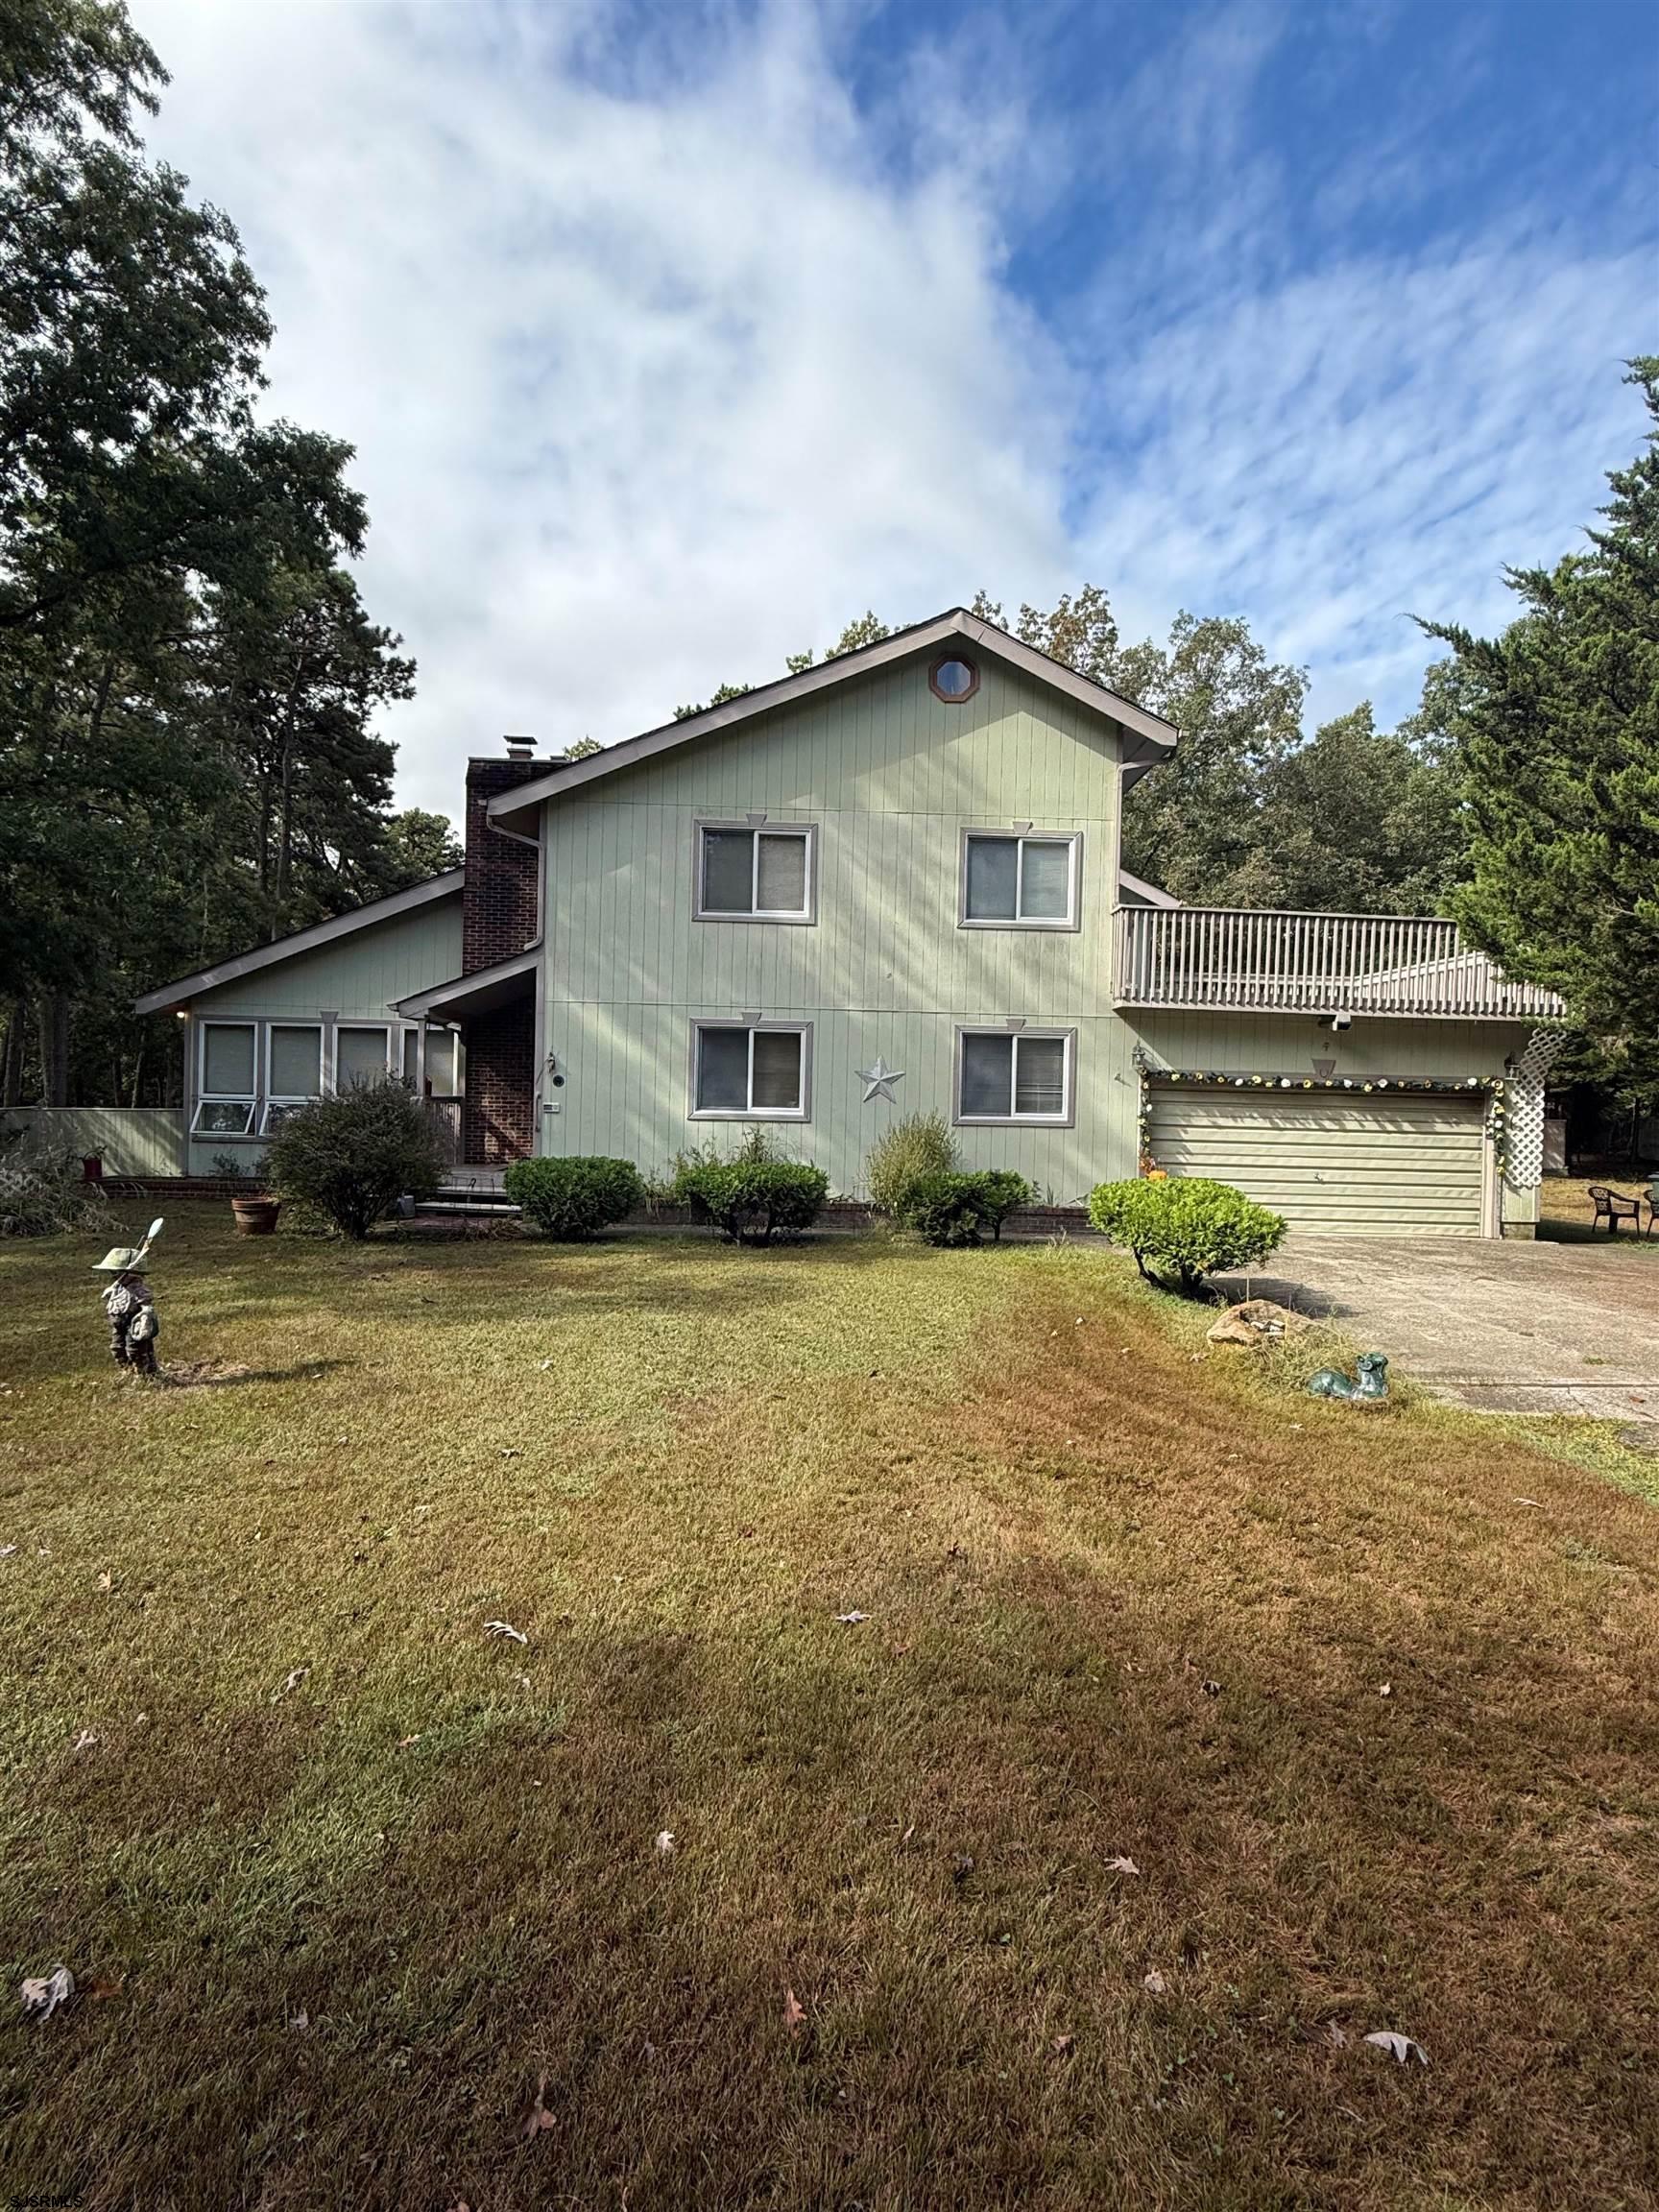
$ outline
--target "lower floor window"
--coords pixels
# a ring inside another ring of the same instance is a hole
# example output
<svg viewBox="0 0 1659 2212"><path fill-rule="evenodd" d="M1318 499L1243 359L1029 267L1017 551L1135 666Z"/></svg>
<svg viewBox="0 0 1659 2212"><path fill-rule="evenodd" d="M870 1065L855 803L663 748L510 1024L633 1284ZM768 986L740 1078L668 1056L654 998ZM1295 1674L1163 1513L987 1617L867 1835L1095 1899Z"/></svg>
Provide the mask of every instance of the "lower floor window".
<svg viewBox="0 0 1659 2212"><path fill-rule="evenodd" d="M750 1025L706 1022L694 1027L693 1113L700 1116L766 1116L805 1118L807 1111L808 1029L805 1026Z"/></svg>
<svg viewBox="0 0 1659 2212"><path fill-rule="evenodd" d="M956 1115L958 1120L987 1120L1065 1122L1070 1118L1072 1072L1072 1032L1057 1032L961 1030L960 1034Z"/></svg>

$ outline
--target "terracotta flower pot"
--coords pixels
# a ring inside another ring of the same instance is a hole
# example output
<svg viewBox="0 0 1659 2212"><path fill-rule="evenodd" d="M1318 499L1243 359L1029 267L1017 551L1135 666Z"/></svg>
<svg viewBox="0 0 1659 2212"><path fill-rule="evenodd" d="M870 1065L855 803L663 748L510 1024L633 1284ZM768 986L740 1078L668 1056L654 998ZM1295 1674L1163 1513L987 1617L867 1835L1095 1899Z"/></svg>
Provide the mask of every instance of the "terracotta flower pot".
<svg viewBox="0 0 1659 2212"><path fill-rule="evenodd" d="M231 1201L238 1234L249 1236L265 1236L273 1234L276 1228L281 1201L275 1197L262 1195L247 1197L233 1197Z"/></svg>

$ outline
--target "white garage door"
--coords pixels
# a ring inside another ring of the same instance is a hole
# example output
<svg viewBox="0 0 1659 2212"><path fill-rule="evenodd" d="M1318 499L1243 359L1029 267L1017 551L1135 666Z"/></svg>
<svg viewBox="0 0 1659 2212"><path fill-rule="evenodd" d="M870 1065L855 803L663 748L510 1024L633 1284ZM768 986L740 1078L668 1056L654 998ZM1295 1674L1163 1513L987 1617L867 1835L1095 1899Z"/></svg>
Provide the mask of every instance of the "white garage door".
<svg viewBox="0 0 1659 2212"><path fill-rule="evenodd" d="M1150 1148L1158 1165L1173 1175L1205 1176L1228 1183L1285 1215L1293 1232L1385 1236L1482 1235L1486 1110L1483 1098L1404 1094L1389 1098L1315 1094L1203 1091L1165 1086L1151 1091Z"/></svg>

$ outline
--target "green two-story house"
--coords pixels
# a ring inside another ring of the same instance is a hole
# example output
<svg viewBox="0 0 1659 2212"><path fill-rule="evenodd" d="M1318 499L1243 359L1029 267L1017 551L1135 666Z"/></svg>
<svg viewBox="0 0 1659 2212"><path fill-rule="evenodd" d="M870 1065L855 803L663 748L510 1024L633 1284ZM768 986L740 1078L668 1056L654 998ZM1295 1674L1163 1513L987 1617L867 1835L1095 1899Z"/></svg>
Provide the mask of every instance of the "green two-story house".
<svg viewBox="0 0 1659 2212"><path fill-rule="evenodd" d="M276 1118L320 1090L381 1070L407 1076L451 1126L458 1180L479 1179L522 1154L618 1153L654 1171L691 1146L734 1142L756 1124L855 1195L871 1142L901 1115L938 1111L970 1164L1019 1168L1056 1205L1077 1204L1094 1182L1149 1168L1218 1175L1282 1208L1298 1229L1479 1236L1527 1229L1535 1215L1549 995L1508 981L1441 921L1186 909L1120 869L1121 795L1175 748L1173 727L959 609L871 646L576 760L537 760L527 741L469 766L465 869L145 996L139 1011L175 1010L188 1026L183 1167L255 1154Z"/></svg>

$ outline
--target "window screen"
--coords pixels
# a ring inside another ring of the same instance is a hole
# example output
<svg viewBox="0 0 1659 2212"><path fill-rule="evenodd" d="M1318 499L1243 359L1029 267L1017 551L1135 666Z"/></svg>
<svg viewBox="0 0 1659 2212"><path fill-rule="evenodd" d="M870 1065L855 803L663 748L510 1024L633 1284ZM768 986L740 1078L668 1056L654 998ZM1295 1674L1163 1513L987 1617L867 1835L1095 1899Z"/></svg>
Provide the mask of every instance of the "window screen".
<svg viewBox="0 0 1659 2212"><path fill-rule="evenodd" d="M429 1094L436 1097L450 1097L460 1095L461 1045L459 1037L452 1031L428 1029L426 1039L426 1082Z"/></svg>
<svg viewBox="0 0 1659 2212"><path fill-rule="evenodd" d="M336 1087L343 1090L352 1085L383 1081L387 1072L387 1032L381 1027L355 1027L343 1025L336 1030Z"/></svg>
<svg viewBox="0 0 1659 2212"><path fill-rule="evenodd" d="M698 1034L698 1075L695 1106L699 1112L742 1112L748 1110L749 1031L744 1028L702 1028Z"/></svg>
<svg viewBox="0 0 1659 2212"><path fill-rule="evenodd" d="M755 1031L752 1051L752 1105L758 1110L798 1112L801 1102L802 1035L798 1032L781 1031Z"/></svg>
<svg viewBox="0 0 1659 2212"><path fill-rule="evenodd" d="M963 1118L1062 1118L1068 1111L1067 1038L1054 1036L969 1032L962 1034L958 1112Z"/></svg>
<svg viewBox="0 0 1659 2212"><path fill-rule="evenodd" d="M316 1096L320 1089L321 1029L310 1026L274 1024L270 1031L268 1092L273 1098L301 1099Z"/></svg>
<svg viewBox="0 0 1659 2212"><path fill-rule="evenodd" d="M1067 920L1070 907L1071 848L1068 842L1026 840L1022 841L1020 918Z"/></svg>
<svg viewBox="0 0 1659 2212"><path fill-rule="evenodd" d="M204 1094L252 1098L254 1091L254 1050L255 1031L252 1023L209 1025L204 1029L203 1088Z"/></svg>
<svg viewBox="0 0 1659 2212"><path fill-rule="evenodd" d="M964 892L964 920L979 923L1070 924L1073 915L1073 875L1076 841L1072 839L973 834L968 838Z"/></svg>
<svg viewBox="0 0 1659 2212"><path fill-rule="evenodd" d="M965 1116L1005 1118L1011 1113L1013 1036L965 1034L962 1041L960 1113Z"/></svg>
<svg viewBox="0 0 1659 2212"><path fill-rule="evenodd" d="M1014 838L972 837L968 845L967 886L967 916L974 920L1012 920L1016 919L1019 868L1019 840Z"/></svg>
<svg viewBox="0 0 1659 2212"><path fill-rule="evenodd" d="M807 830L766 830L709 828L702 830L700 913L707 915L755 915L761 918L805 918L809 908Z"/></svg>
<svg viewBox="0 0 1659 2212"><path fill-rule="evenodd" d="M1018 1116L1058 1117L1066 1111L1065 1076L1066 1040L1056 1037L1020 1037L1015 1038L1014 1113Z"/></svg>

